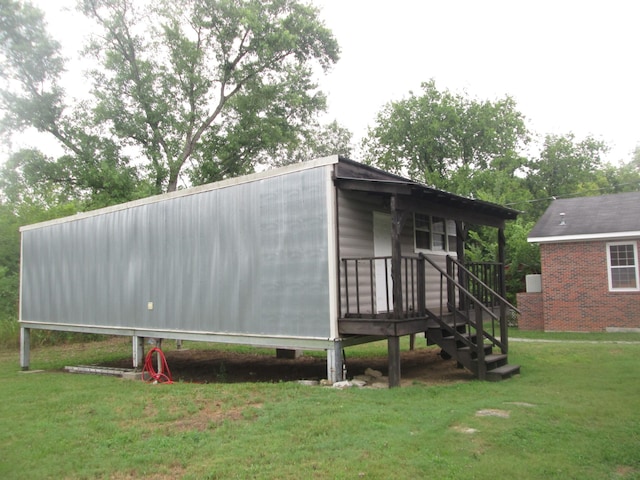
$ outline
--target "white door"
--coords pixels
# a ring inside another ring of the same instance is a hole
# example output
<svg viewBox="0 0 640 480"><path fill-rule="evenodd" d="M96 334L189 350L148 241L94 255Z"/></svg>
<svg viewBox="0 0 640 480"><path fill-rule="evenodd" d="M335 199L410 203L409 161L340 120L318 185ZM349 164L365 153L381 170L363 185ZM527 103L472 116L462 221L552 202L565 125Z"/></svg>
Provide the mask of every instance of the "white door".
<svg viewBox="0 0 640 480"><path fill-rule="evenodd" d="M377 313L393 311L393 283L391 273L391 261L388 259L385 266L385 260L375 260L376 310ZM373 226L374 256L379 257L390 257L392 253L391 234L391 215L378 212L373 212Z"/></svg>

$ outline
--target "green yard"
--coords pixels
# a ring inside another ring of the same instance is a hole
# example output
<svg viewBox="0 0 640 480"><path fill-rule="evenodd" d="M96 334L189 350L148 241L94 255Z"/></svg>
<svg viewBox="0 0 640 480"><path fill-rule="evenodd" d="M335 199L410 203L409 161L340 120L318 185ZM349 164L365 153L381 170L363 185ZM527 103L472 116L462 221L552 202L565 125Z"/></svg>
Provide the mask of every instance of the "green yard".
<svg viewBox="0 0 640 480"><path fill-rule="evenodd" d="M395 478L474 479L640 479L640 344L638 335L530 335L564 342L511 342L510 362L522 364L522 375L501 383L468 382L442 386L417 385L393 390L358 389L340 390L287 383L193 384L153 385L114 378L59 373L64 365L107 361L130 356L130 344L126 340L33 349L32 369L45 372L19 373L18 351L0 351L0 479L82 478L129 479L137 478L176 479L255 478L259 479L354 478L377 479ZM362 347L364 354L385 355L384 344ZM573 343L566 340L581 340L595 343Z"/></svg>

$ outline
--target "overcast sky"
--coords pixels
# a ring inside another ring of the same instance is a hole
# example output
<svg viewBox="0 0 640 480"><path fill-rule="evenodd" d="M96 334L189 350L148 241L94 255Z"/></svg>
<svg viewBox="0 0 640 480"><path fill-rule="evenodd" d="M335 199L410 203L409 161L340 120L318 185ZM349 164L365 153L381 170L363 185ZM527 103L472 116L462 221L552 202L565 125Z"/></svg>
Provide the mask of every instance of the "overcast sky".
<svg viewBox="0 0 640 480"><path fill-rule="evenodd" d="M538 0L534 1L512 0L313 0L326 24L338 39L342 50L341 59L321 84L329 100L328 120L335 120L352 131L357 142L364 135L384 103L403 98L410 91L418 92L421 82L434 78L438 88L490 100L512 96L531 127L537 134L574 132L579 138L590 135L607 142L613 149L608 158L612 162L631 159L631 153L640 140L640 64L640 2L633 0ZM73 58L84 33L77 18L69 21L71 13L63 8L75 5L75 0L36 0L35 4L45 10L52 34L61 41Z"/></svg>
<svg viewBox="0 0 640 480"><path fill-rule="evenodd" d="M316 0L327 24L338 38L343 52L341 60L323 84L329 95L331 114L358 135L364 134L383 104L403 97L411 90L418 91L421 82L434 78L438 88L467 93L475 97L492 100L509 95L516 100L519 110L527 117L530 127L539 134L573 132L580 137L590 134L604 140L614 148L610 160L627 159L640 139L640 2L611 0L603 1L538 0L534 1L464 0L433 1L407 0L381 1Z"/></svg>

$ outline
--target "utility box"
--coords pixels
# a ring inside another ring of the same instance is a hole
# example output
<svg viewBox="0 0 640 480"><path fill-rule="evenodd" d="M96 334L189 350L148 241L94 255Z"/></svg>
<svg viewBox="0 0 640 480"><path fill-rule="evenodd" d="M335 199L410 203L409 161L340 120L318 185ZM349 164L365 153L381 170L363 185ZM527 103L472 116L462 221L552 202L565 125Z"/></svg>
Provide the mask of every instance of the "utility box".
<svg viewBox="0 0 640 480"><path fill-rule="evenodd" d="M526 276L526 293L539 293L542 291L541 274L531 274Z"/></svg>

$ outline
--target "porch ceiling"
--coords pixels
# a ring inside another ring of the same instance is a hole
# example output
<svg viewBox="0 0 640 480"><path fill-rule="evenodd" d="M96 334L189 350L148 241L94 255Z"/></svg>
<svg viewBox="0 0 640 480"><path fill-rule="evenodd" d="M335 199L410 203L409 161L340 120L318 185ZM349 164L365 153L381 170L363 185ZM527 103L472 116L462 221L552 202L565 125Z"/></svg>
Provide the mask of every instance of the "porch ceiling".
<svg viewBox="0 0 640 480"><path fill-rule="evenodd" d="M503 225L504 221L516 219L519 211L488 202L464 197L444 191L435 189L409 180L391 179L378 179L336 176L334 182L337 187L344 190L358 191L387 196L395 195L397 199L397 208L422 213L438 215L471 223L499 227Z"/></svg>

